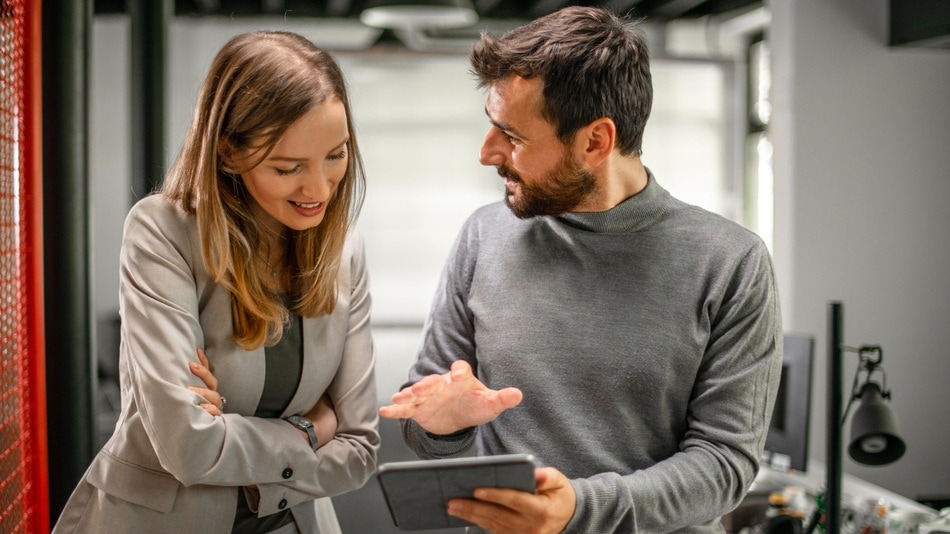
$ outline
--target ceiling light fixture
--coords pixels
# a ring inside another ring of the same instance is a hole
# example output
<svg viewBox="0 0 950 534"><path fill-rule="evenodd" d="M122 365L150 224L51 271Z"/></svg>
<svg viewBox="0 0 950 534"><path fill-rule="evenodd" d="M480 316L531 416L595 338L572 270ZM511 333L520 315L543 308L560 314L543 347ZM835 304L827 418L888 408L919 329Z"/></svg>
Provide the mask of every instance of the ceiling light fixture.
<svg viewBox="0 0 950 534"><path fill-rule="evenodd" d="M399 29L452 28L470 26L478 22L478 16L470 0L369 0L360 15L360 21L369 27Z"/></svg>

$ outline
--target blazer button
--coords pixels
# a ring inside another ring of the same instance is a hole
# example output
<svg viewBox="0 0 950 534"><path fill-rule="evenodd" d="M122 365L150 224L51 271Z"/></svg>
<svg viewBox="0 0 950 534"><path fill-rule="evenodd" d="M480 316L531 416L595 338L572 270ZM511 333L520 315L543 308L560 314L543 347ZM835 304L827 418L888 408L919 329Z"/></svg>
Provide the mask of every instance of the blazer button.
<svg viewBox="0 0 950 534"><path fill-rule="evenodd" d="M282 477L285 479L290 479L293 475L293 469L289 467L286 467L282 472Z"/></svg>
<svg viewBox="0 0 950 534"><path fill-rule="evenodd" d="M286 499L281 499L278 504L278 508L281 510L285 509L287 505L288 504Z"/></svg>

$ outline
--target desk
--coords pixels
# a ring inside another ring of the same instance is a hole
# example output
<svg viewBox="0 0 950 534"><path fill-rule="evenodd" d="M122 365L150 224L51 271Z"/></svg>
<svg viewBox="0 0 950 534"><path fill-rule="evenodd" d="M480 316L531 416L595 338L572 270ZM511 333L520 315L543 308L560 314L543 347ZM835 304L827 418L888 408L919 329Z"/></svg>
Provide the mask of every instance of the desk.
<svg viewBox="0 0 950 534"><path fill-rule="evenodd" d="M824 488L825 482L826 467L824 463L813 459L809 459L807 472L782 472L763 465L743 503L733 512L723 518L723 524L728 532L737 532L742 528L761 523L768 505L768 496L773 492L789 487L800 487L806 495L809 515L814 508L814 502L820 488ZM937 511L910 499L848 474L844 472L842 480L842 496L841 501L844 508L872 499L884 498L894 510L909 511L936 514Z"/></svg>

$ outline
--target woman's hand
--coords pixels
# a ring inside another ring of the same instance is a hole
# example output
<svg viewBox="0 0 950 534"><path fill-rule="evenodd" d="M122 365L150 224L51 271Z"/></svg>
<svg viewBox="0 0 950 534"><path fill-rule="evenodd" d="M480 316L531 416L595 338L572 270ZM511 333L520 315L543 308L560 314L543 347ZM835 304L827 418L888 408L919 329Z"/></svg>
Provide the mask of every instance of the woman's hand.
<svg viewBox="0 0 950 534"><path fill-rule="evenodd" d="M202 349L198 348L197 353L200 362L190 362L189 367L192 373L203 381L207 388L202 388L189 386L188 389L196 393L208 401L208 402L198 404L213 416L221 416L227 400L217 392L218 381L213 375L211 371L209 362Z"/></svg>
<svg viewBox="0 0 950 534"><path fill-rule="evenodd" d="M332 441L336 433L338 426L338 420L332 402L326 392L311 410L303 415L311 420L314 424L320 447Z"/></svg>

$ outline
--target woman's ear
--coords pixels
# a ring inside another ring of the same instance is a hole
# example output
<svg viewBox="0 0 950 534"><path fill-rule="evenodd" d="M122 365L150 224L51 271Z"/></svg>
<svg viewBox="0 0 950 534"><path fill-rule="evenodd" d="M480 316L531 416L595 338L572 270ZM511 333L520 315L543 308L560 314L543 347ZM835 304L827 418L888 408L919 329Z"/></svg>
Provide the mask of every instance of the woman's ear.
<svg viewBox="0 0 950 534"><path fill-rule="evenodd" d="M221 167L225 172L234 173L235 164L234 159L234 149L230 141L223 137L218 139L217 148L217 154Z"/></svg>
<svg viewBox="0 0 950 534"><path fill-rule="evenodd" d="M238 153L238 151L228 139L224 138L220 138L217 147L217 153L219 161L219 168L223 171L236 176L241 174L240 170L247 164L240 159L244 156Z"/></svg>
<svg viewBox="0 0 950 534"><path fill-rule="evenodd" d="M590 167L595 167L601 164L614 150L616 139L616 126L611 118L599 118L579 130L575 140L576 157Z"/></svg>

